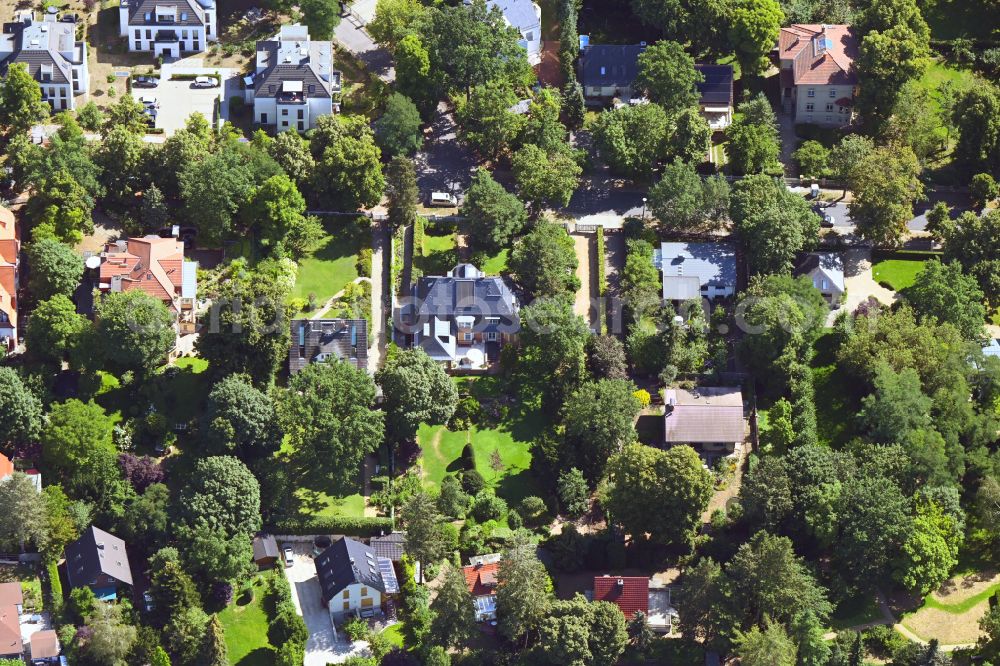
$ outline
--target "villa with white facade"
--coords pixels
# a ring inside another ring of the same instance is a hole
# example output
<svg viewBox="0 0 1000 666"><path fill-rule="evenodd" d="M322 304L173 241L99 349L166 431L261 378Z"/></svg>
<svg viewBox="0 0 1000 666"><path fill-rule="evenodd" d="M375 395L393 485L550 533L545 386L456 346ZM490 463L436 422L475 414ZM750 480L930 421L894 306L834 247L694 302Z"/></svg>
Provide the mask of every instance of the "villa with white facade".
<svg viewBox="0 0 1000 666"><path fill-rule="evenodd" d="M783 110L793 114L795 122L838 127L850 124L854 117L854 102L858 80L854 61L859 55L858 39L850 25L795 24L781 29L779 41L780 81Z"/></svg>
<svg viewBox="0 0 1000 666"><path fill-rule="evenodd" d="M87 95L89 87L88 53L86 41L76 41L76 17L46 14L42 21L36 21L32 12L28 10L16 14L17 21L4 25L4 31L0 38L0 75L5 76L11 64L20 63L27 67L28 72L39 84L44 100L50 103L54 111L71 110L76 108L75 97Z"/></svg>
<svg viewBox="0 0 1000 666"><path fill-rule="evenodd" d="M208 43L216 41L218 29L215 0L120 0L119 11L119 34L127 39L130 51L150 51L155 56L178 58L185 52L199 52L207 48Z"/></svg>
<svg viewBox="0 0 1000 666"><path fill-rule="evenodd" d="M297 24L282 27L276 37L270 40L258 42L257 46L255 75L246 81L245 102L254 107L254 121L263 126L275 126L278 131L295 130L301 132L315 127L318 117L334 113L333 95L341 93L341 73L333 69L332 43L328 41L311 41L307 27Z"/></svg>
<svg viewBox="0 0 1000 666"><path fill-rule="evenodd" d="M502 12L507 23L518 30L522 38L519 43L526 50L529 63L533 66L540 64L541 60L541 10L538 4L529 0L487 0L488 8L497 7Z"/></svg>

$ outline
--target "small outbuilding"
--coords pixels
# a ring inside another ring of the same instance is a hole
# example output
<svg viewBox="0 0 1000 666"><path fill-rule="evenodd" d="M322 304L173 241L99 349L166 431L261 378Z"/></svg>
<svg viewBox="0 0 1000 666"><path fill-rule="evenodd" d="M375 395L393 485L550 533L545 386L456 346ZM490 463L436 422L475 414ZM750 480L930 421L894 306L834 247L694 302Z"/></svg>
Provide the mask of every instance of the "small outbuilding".
<svg viewBox="0 0 1000 666"><path fill-rule="evenodd" d="M254 562L261 570L273 567L278 562L279 556L279 551L275 536L267 534L259 534L253 538L253 556Z"/></svg>

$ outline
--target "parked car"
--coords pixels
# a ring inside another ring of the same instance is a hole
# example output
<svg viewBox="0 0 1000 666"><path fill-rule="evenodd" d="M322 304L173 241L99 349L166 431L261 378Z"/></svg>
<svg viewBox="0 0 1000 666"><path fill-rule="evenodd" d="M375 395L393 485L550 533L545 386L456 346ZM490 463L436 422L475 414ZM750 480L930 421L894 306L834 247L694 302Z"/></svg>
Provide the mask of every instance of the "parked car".
<svg viewBox="0 0 1000 666"><path fill-rule="evenodd" d="M144 608L146 612L152 612L155 608L155 603L152 596L149 591L143 593Z"/></svg>
<svg viewBox="0 0 1000 666"><path fill-rule="evenodd" d="M820 188L818 184L814 183L810 185L809 198L812 199L818 199L820 195Z"/></svg>
<svg viewBox="0 0 1000 666"><path fill-rule="evenodd" d="M825 213L821 213L821 227L826 228L833 228L835 225L835 219L832 215Z"/></svg>
<svg viewBox="0 0 1000 666"><path fill-rule="evenodd" d="M285 561L285 566L290 567L294 564L294 553L291 544L286 543L282 545L282 550Z"/></svg>
<svg viewBox="0 0 1000 666"><path fill-rule="evenodd" d="M212 88L217 87L218 83L217 79L213 77L207 76L197 76L194 80L192 86L196 88Z"/></svg>
<svg viewBox="0 0 1000 666"><path fill-rule="evenodd" d="M458 201L456 196L452 194L444 192L432 192L429 199L428 205L431 207L458 207Z"/></svg>
<svg viewBox="0 0 1000 666"><path fill-rule="evenodd" d="M158 86L159 80L158 78L149 76L138 76L133 79L132 84L132 88L154 88Z"/></svg>
<svg viewBox="0 0 1000 666"><path fill-rule="evenodd" d="M160 105L156 97L143 95L139 99L140 103L147 109L154 109L159 108Z"/></svg>

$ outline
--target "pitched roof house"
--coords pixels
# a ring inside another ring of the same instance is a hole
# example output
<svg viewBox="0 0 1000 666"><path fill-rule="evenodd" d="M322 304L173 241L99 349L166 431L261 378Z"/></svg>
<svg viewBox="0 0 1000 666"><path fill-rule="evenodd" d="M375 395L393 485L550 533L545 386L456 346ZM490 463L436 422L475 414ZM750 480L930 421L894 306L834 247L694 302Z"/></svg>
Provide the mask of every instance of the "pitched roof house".
<svg viewBox="0 0 1000 666"><path fill-rule="evenodd" d="M522 37L519 43L526 51L529 64L538 65L541 61L541 10L539 5L531 0L487 0L486 4L490 8L496 7L502 12L507 23L519 31Z"/></svg>
<svg viewBox="0 0 1000 666"><path fill-rule="evenodd" d="M654 253L653 263L662 273L662 290L664 300L683 301L692 299L728 297L735 293L737 276L735 247L725 243L700 243L664 242Z"/></svg>
<svg viewBox="0 0 1000 666"><path fill-rule="evenodd" d="M842 254L838 252L811 252L803 255L795 266L794 275L807 275L817 290L832 304L839 304L840 300L846 289Z"/></svg>
<svg viewBox="0 0 1000 666"><path fill-rule="evenodd" d="M44 100L49 102L55 111L76 109L76 95L86 95L89 89L89 77L87 43L76 39L76 21L74 16L46 14L42 21L36 21L31 10L17 13L19 20L13 23L4 24L3 33L0 37L0 75L5 76L11 64L18 63L25 65L30 76L39 83Z"/></svg>
<svg viewBox="0 0 1000 666"><path fill-rule="evenodd" d="M742 393L740 387L699 387L690 391L682 389L667 389L665 393L665 443L670 444L687 444L698 448L711 459L719 455L731 455L741 449L745 434L745 425Z"/></svg>
<svg viewBox="0 0 1000 666"><path fill-rule="evenodd" d="M448 368L469 369L480 369L497 359L502 345L510 341L520 328L517 299L501 277L486 275L472 264L459 264L444 276L422 276L414 286L411 302L401 310L400 322L404 331L412 336L412 344L423 348L432 359L447 364Z"/></svg>
<svg viewBox="0 0 1000 666"><path fill-rule="evenodd" d="M68 545L65 551L65 563L67 579L72 588L89 586L100 599L113 599L117 597L117 586L122 585L133 586L133 578L124 540L91 525L78 540Z"/></svg>
<svg viewBox="0 0 1000 666"><path fill-rule="evenodd" d="M291 321L291 336L289 354L289 374L296 374L311 363L335 360L348 361L360 370L367 370L368 358L368 340L367 321L363 319L296 319Z"/></svg>
<svg viewBox="0 0 1000 666"><path fill-rule="evenodd" d="M699 95L699 109L701 114L708 122L713 131L722 131L732 123L734 96L733 89L734 75L732 65L695 64L695 68L702 76L703 80L695 85Z"/></svg>
<svg viewBox="0 0 1000 666"><path fill-rule="evenodd" d="M793 113L796 122L832 126L848 125L852 120L855 90L858 83L857 72L854 63L859 54L859 39L850 25L794 24L781 29L779 37L780 82L783 108Z"/></svg>
<svg viewBox="0 0 1000 666"><path fill-rule="evenodd" d="M339 618L352 614L368 617L381 614L382 597L387 591L377 557L372 549L360 542L346 537L342 537L333 543L314 560L322 593L322 599L332 615Z"/></svg>
<svg viewBox="0 0 1000 666"><path fill-rule="evenodd" d="M15 471L15 467L12 461L0 452L0 482L2 482L12 475ZM22 472L32 481L38 493L42 491L42 481L40 472L35 469L27 469Z"/></svg>
<svg viewBox="0 0 1000 666"><path fill-rule="evenodd" d="M182 52L199 52L207 48L207 43L217 41L218 29L215 0L120 0L119 11L119 35L127 39L130 51L149 51L155 56L179 58Z"/></svg>
<svg viewBox="0 0 1000 666"><path fill-rule="evenodd" d="M496 592L498 580L499 562L485 562L463 567L462 571L469 592L472 597L475 610L476 621L481 622L496 619Z"/></svg>
<svg viewBox="0 0 1000 666"><path fill-rule="evenodd" d="M30 652L32 664L57 663L61 650L58 639L57 633L53 630L42 630L32 634L30 638Z"/></svg>
<svg viewBox="0 0 1000 666"><path fill-rule="evenodd" d="M397 562L401 560L405 552L405 539L406 533L401 531L396 531L382 536L375 536L370 539L370 546L378 558L386 558L393 562Z"/></svg>
<svg viewBox="0 0 1000 666"><path fill-rule="evenodd" d="M17 292L19 285L19 260L20 244L14 215L9 209L0 207L0 348L11 350L16 347L18 318L17 311Z"/></svg>
<svg viewBox="0 0 1000 666"><path fill-rule="evenodd" d="M253 555L253 559L255 564L262 569L273 566L279 560L279 551L275 536L268 534L257 534L252 541Z"/></svg>
<svg viewBox="0 0 1000 666"><path fill-rule="evenodd" d="M646 48L646 43L630 45L591 44L586 47L580 59L580 80L585 97L606 99L615 98L629 100L634 97L632 86L638 74L638 57Z"/></svg>
<svg viewBox="0 0 1000 666"><path fill-rule="evenodd" d="M19 615L20 615L19 607L12 604L6 604L0 603L0 658L13 658L20 659L24 649L20 627ZM20 593L20 583L12 583L17 587Z"/></svg>
<svg viewBox="0 0 1000 666"><path fill-rule="evenodd" d="M245 101L253 106L253 119L261 125L274 126L279 131L295 130L301 132L314 128L319 117L332 114L334 110L333 96L341 91L341 72L333 69L333 50L331 41L312 41L307 28L301 24L283 25L273 39L257 42L255 73L245 92Z"/></svg>
<svg viewBox="0 0 1000 666"><path fill-rule="evenodd" d="M649 605L649 577L599 576L593 579L593 600L613 603L621 610L627 620L631 620L638 611L648 615Z"/></svg>
<svg viewBox="0 0 1000 666"><path fill-rule="evenodd" d="M182 333L194 331L194 310L197 293L197 262L184 260L184 244L178 238L162 238L153 234L142 237L116 241L107 245L101 256L99 289L104 293L129 291L137 288L160 300L179 316Z"/></svg>

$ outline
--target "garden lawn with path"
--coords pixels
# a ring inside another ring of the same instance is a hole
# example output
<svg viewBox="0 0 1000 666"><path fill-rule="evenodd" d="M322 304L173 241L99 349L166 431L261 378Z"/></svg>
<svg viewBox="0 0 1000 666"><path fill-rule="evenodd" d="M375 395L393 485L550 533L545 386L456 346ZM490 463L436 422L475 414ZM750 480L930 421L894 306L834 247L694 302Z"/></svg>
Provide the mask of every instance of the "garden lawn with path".
<svg viewBox="0 0 1000 666"><path fill-rule="evenodd" d="M452 224L442 223L428 223L424 222L422 239L416 228L414 232L413 265L414 271L424 276L443 276L458 263L458 247L455 229Z"/></svg>
<svg viewBox="0 0 1000 666"><path fill-rule="evenodd" d="M310 294L315 294L317 304L321 305L351 282L358 277L357 264L359 251L371 236L367 219L345 221L343 217L328 217L323 220L326 234L317 248L298 262L298 270L296 282L290 298L308 300Z"/></svg>
<svg viewBox="0 0 1000 666"><path fill-rule="evenodd" d="M417 440L422 452L418 460L426 488L436 491L446 475L458 473L467 467L462 458L462 452L467 443L471 445L475 462L475 469L482 475L487 487L492 489L511 506L528 496L540 494L537 483L530 470L532 457L531 450L532 442L542 429L542 416L537 409L529 407L510 407L507 415L488 427L484 424L475 425L468 430L450 431L444 426L422 425L418 431ZM467 382L472 393L483 403L498 396L494 378L481 378ZM499 455L500 466L494 465L495 453Z"/></svg>
<svg viewBox="0 0 1000 666"><path fill-rule="evenodd" d="M925 261L913 259L883 259L875 262L872 267L872 273L875 281L897 292L913 285L917 275L924 267Z"/></svg>
<svg viewBox="0 0 1000 666"><path fill-rule="evenodd" d="M251 599L247 599L245 595L240 595L226 608L221 611L218 616L224 630L229 662L237 666L271 666L274 662L276 654L275 649L269 642L268 636L269 622L266 612L262 606L264 593L263 578L259 576L254 579Z"/></svg>
<svg viewBox="0 0 1000 666"><path fill-rule="evenodd" d="M974 644L980 635L979 620L989 611L989 599L1000 590L1000 575L993 572L979 572L974 574L952 577L937 590L927 595L919 609L904 616L901 620L902 625L924 640L936 639L944 645Z"/></svg>

